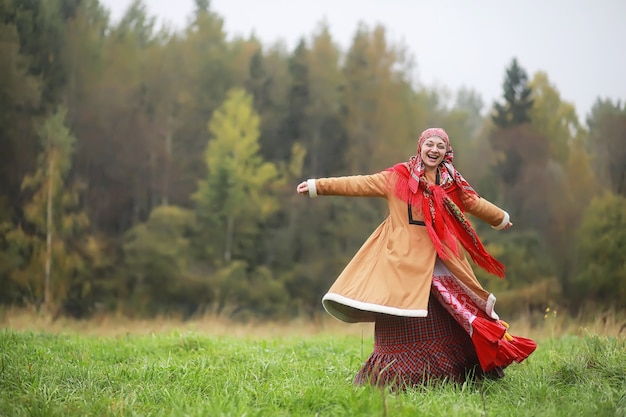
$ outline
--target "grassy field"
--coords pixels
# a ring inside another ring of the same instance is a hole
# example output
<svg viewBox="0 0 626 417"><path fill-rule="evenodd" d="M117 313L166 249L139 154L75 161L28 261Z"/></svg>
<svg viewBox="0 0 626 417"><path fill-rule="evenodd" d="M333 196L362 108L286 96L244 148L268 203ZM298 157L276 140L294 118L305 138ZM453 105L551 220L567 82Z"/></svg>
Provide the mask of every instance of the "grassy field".
<svg viewBox="0 0 626 417"><path fill-rule="evenodd" d="M37 318L4 317L0 334L0 416L372 416L626 416L626 340L617 329L580 328L568 332L555 320L539 329L517 332L539 340L538 350L525 362L508 367L505 379L456 385L450 384L407 391L397 394L368 387L352 387L352 378L372 349L372 330L366 325L292 323L288 325L236 325L222 322L187 324L163 321L139 322L118 321L62 322L47 323Z"/></svg>

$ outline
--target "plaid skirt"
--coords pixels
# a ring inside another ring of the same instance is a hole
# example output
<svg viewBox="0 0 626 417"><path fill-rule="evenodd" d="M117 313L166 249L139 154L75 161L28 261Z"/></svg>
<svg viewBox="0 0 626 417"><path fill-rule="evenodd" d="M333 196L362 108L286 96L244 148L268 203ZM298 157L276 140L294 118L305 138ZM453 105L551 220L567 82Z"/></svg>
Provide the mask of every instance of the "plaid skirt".
<svg viewBox="0 0 626 417"><path fill-rule="evenodd" d="M401 388L423 385L437 381L463 382L469 377L489 377L498 378L504 376L503 369L513 362L522 362L538 347L533 340L508 334L508 324L498 319L496 312L485 313L489 309L485 301L475 296L455 278L439 259L435 264L427 317L405 317L382 314L376 315L374 335L374 350L354 379L355 384L368 384Z"/></svg>
<svg viewBox="0 0 626 417"><path fill-rule="evenodd" d="M402 388L426 384L436 381L448 381L461 382L474 373L482 373L473 343L467 332L440 303L432 293L429 300L427 317L404 317L380 314L376 317L374 335L374 350L354 379L355 384L371 384L377 386L389 386L393 388ZM502 371L498 368L493 374L497 376Z"/></svg>

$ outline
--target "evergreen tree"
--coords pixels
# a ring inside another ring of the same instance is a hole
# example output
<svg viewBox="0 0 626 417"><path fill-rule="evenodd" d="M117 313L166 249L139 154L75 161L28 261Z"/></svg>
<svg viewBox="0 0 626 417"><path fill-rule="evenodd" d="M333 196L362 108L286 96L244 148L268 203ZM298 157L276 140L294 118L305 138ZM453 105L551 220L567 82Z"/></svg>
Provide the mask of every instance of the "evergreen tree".
<svg viewBox="0 0 626 417"><path fill-rule="evenodd" d="M516 126L525 123L530 122L530 111L533 105L532 91L528 83L528 77L526 72L518 63L515 57L511 63L510 67L506 69L506 75L503 84L503 93L504 103L494 103L494 114L492 114L492 120L499 127L504 128Z"/></svg>
<svg viewBox="0 0 626 417"><path fill-rule="evenodd" d="M214 114L209 123L209 130L212 135L205 152L205 159L208 173L206 179L200 181L198 190L193 196L198 208L200 220L204 221L209 232L214 255L221 258L227 264L237 257L234 248L245 246L250 239L241 239L237 241L238 234L253 234L258 231L257 222L264 219L277 208L277 202L269 191L278 178L278 172L274 164L265 162L259 154L259 128L260 120L252 106L252 97L242 89L237 88L230 91L225 102ZM247 250L238 256L245 258L250 255Z"/></svg>
<svg viewBox="0 0 626 417"><path fill-rule="evenodd" d="M115 36L121 38L127 36L131 36L138 47L145 48L154 41L156 18L149 15L147 7L143 0L134 0L131 4L115 29Z"/></svg>
<svg viewBox="0 0 626 417"><path fill-rule="evenodd" d="M243 84L247 90L253 97L254 108L261 118L259 142L261 155L269 161L277 163L288 159L291 142L285 143L288 139L283 133L282 120L284 113L280 107L283 94L278 93L276 88L283 84L279 81L282 77L279 72L285 68L277 68L275 64L278 60L280 67L286 67L284 56L276 57L276 51L271 51L265 56L263 50L260 44L249 59L247 76ZM282 90L288 89L284 85Z"/></svg>
<svg viewBox="0 0 626 417"><path fill-rule="evenodd" d="M28 74L29 59L20 53L21 43L17 25L8 23L0 24L0 71L0 222L10 220L19 209L18 205L21 181L26 173L31 171L36 162L37 148L37 137L32 121L32 117L39 107L41 82L36 76ZM0 6L0 18L6 22L7 16Z"/></svg>
<svg viewBox="0 0 626 417"><path fill-rule="evenodd" d="M198 12L185 31L183 39L177 44L180 52L177 67L179 72L180 83L176 93L177 105L176 129L173 133L172 172L177 173L175 196L178 201L193 194L197 184L197 180L206 174L203 154L208 138L206 122L225 99L227 91L235 85L236 75L234 69L233 54L227 41L222 18L214 12L208 10Z"/></svg>
<svg viewBox="0 0 626 417"><path fill-rule="evenodd" d="M606 186L614 193L626 197L626 103L622 104L618 100L615 104L610 100L602 100L598 99L594 105L587 121L590 132L589 136L590 153L599 177Z"/></svg>
<svg viewBox="0 0 626 417"><path fill-rule="evenodd" d="M196 14L204 13L208 13L210 8L210 0L194 0L196 8L195 9Z"/></svg>
<svg viewBox="0 0 626 417"><path fill-rule="evenodd" d="M491 139L494 148L502 154L495 166L495 172L507 189L511 189L521 180L525 159L524 155L528 149L535 146L530 142L536 141L536 133L529 127L530 113L534 102L531 96L532 91L528 83L528 78L525 70L519 65L515 57L507 70L503 86L504 104L494 103L494 112L491 117L496 126L500 128L493 132Z"/></svg>
<svg viewBox="0 0 626 417"><path fill-rule="evenodd" d="M389 42L385 28L379 25L371 30L365 25L360 25L346 54L343 69L345 81L342 100L344 106L347 140L346 165L350 173L367 173L385 168L391 163L406 158L408 153L414 151L415 138L424 127L414 125L421 118L411 95L406 93L411 89L409 74L412 68L411 62L402 46L393 45Z"/></svg>
<svg viewBox="0 0 626 417"><path fill-rule="evenodd" d="M307 126L308 107L310 99L308 57L308 49L305 41L302 38L289 60L290 87L288 99L289 105L285 125L286 136L290 142L283 145L284 149L283 160L287 160L289 151L294 142L304 143L307 148L309 145Z"/></svg>
<svg viewBox="0 0 626 417"><path fill-rule="evenodd" d="M327 24L322 24L314 35L307 55L308 103L306 114L308 119L307 128L310 140L304 144L307 150L306 171L310 176L330 176L341 172L345 165L345 158L347 143L346 132L343 120L341 99L342 91L345 81L342 74L340 64L340 51L333 41Z"/></svg>
<svg viewBox="0 0 626 417"><path fill-rule="evenodd" d="M79 3L75 0L49 0L45 1L21 1L9 2L9 7L0 7L0 21L16 25L21 44L20 53L28 58L30 74L42 80L42 87L41 114L54 112L53 110L59 103L67 83L67 61L65 57L66 48L64 32L68 19L73 18Z"/></svg>

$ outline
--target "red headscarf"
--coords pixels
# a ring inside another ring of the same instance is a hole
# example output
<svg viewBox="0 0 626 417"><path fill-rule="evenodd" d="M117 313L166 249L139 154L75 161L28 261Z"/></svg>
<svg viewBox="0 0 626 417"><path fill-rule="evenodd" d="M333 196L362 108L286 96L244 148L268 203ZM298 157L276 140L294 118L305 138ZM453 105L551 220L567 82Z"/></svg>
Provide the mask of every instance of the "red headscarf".
<svg viewBox="0 0 626 417"><path fill-rule="evenodd" d="M403 201L411 205L421 207L426 228L440 258L444 260L448 259L451 253L458 257L457 240L461 243L475 263L489 272L504 278L505 267L487 252L472 226L463 214L464 206L461 198L461 194L479 196L476 192L456 169L453 164L453 151L447 134L444 129L436 128L429 128L422 133L418 141L417 154L411 157L408 162L398 164L391 168L398 178L395 189L395 195ZM432 184L427 181L425 174L425 166L421 156L421 148L426 139L437 136L445 142L446 148L446 153L438 168L439 184Z"/></svg>

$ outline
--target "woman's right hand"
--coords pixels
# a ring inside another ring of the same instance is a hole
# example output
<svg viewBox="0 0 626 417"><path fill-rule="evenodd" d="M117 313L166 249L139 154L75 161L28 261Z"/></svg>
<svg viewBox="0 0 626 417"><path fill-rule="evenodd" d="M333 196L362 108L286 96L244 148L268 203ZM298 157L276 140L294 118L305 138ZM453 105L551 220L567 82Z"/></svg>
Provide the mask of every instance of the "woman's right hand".
<svg viewBox="0 0 626 417"><path fill-rule="evenodd" d="M298 185L297 188L297 192L300 194L305 195L309 193L309 189L307 181L304 181Z"/></svg>

